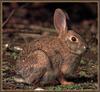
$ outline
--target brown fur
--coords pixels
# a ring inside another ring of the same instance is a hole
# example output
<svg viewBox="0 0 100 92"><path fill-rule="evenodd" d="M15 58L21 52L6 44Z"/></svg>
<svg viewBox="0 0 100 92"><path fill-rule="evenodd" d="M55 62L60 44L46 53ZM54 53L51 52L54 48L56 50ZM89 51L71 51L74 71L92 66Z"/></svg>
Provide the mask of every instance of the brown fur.
<svg viewBox="0 0 100 92"><path fill-rule="evenodd" d="M83 39L78 34L73 31L68 32L66 25L66 18L64 12L60 9L56 9L54 16L54 24L56 29L58 33L58 36L45 36L29 43L25 45L17 62L16 66L16 70L17 74L20 74L25 81L26 83L30 83L43 85L48 84L52 84L57 83L54 81L60 82L60 80L64 80L64 77L66 77L72 74L76 68L79 62L78 59L76 62L76 60L79 56L81 54L85 51L86 48L83 48L87 46L86 45ZM75 42L71 40L71 36L77 37L76 38L76 42Z"/></svg>

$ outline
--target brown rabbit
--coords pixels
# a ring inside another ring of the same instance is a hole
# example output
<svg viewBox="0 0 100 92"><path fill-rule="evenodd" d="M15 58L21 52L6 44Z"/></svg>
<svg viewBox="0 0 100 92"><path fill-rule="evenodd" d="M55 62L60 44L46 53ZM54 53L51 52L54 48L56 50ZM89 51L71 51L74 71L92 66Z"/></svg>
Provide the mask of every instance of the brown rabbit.
<svg viewBox="0 0 100 92"><path fill-rule="evenodd" d="M43 85L60 83L62 84L66 84L66 85L70 83L65 80L65 77L67 77L72 74L77 66L79 61L76 60L79 56L80 55L85 51L87 46L86 44L79 34L78 34L72 30L68 30L68 29L66 21L68 18L68 14L66 17L66 14L60 9L56 9L54 15L54 25L56 29L57 33L58 31L58 36L44 36L38 39L27 44L27 47L24 47L18 60L16 66L16 70L17 74L21 76L21 80L18 81L23 82L31 84L31 83L35 85Z"/></svg>

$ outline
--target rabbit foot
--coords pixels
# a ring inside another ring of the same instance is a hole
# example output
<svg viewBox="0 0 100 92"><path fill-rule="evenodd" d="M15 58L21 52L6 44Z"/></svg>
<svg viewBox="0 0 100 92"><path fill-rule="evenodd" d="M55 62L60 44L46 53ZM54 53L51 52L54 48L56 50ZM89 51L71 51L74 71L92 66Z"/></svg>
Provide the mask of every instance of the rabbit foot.
<svg viewBox="0 0 100 92"><path fill-rule="evenodd" d="M60 84L65 85L70 85L75 84L73 82L69 82L65 81Z"/></svg>
<svg viewBox="0 0 100 92"><path fill-rule="evenodd" d="M70 85L75 84L73 82L69 82L63 79L61 80L60 81L61 85Z"/></svg>

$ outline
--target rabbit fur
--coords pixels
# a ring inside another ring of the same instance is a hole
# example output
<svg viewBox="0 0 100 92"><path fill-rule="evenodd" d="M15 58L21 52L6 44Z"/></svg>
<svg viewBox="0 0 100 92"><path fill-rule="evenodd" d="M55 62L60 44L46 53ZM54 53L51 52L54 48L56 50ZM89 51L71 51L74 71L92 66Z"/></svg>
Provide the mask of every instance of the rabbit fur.
<svg viewBox="0 0 100 92"><path fill-rule="evenodd" d="M75 32L72 30L68 30L67 21L67 19L69 19L68 15L66 16L67 12L66 14L59 8L55 10L54 17L54 25L56 30L58 34L57 36L44 36L40 38L36 39L36 40L26 44L23 49L17 61L16 66L16 73L24 80L22 81L29 84L38 85L46 85L51 84L51 85L59 83L68 85L66 84L68 83L65 79L65 77L67 77L73 73L78 65L79 61L79 60L76 59L85 51L87 46L85 42L80 35Z"/></svg>

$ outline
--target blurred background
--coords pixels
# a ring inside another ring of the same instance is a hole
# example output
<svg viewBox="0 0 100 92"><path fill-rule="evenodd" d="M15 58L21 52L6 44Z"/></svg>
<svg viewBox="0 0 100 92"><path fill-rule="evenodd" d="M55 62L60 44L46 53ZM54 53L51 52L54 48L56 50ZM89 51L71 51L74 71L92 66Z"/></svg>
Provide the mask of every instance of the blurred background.
<svg viewBox="0 0 100 92"><path fill-rule="evenodd" d="M89 2L85 3L71 2L49 3L27 3L16 3L18 2L9 3L5 2L7 3L2 3L2 13L3 21L2 19L3 36L2 41L3 39L3 59L2 63L3 67L2 66L3 76L3 89L32 89L32 86L24 84L19 84L13 81L13 77L15 76L15 72L14 70L16 61L18 56L21 49L21 46L26 43L44 35L56 35L56 32L54 28L53 19L53 15L56 8L60 8L68 13L70 19L68 23L69 29L72 29L78 33L85 39L87 43L89 48L87 52L83 55L81 59L80 64L76 72L75 73L75 77L76 75L77 79L70 79L72 80L79 83L78 85L70 87L58 87L60 86L54 87L50 87L46 89L50 89L57 90L76 89L97 89L98 85L97 75L98 73L98 57L97 59L98 51L97 53L98 45L98 3L95 2L91 3Z"/></svg>

